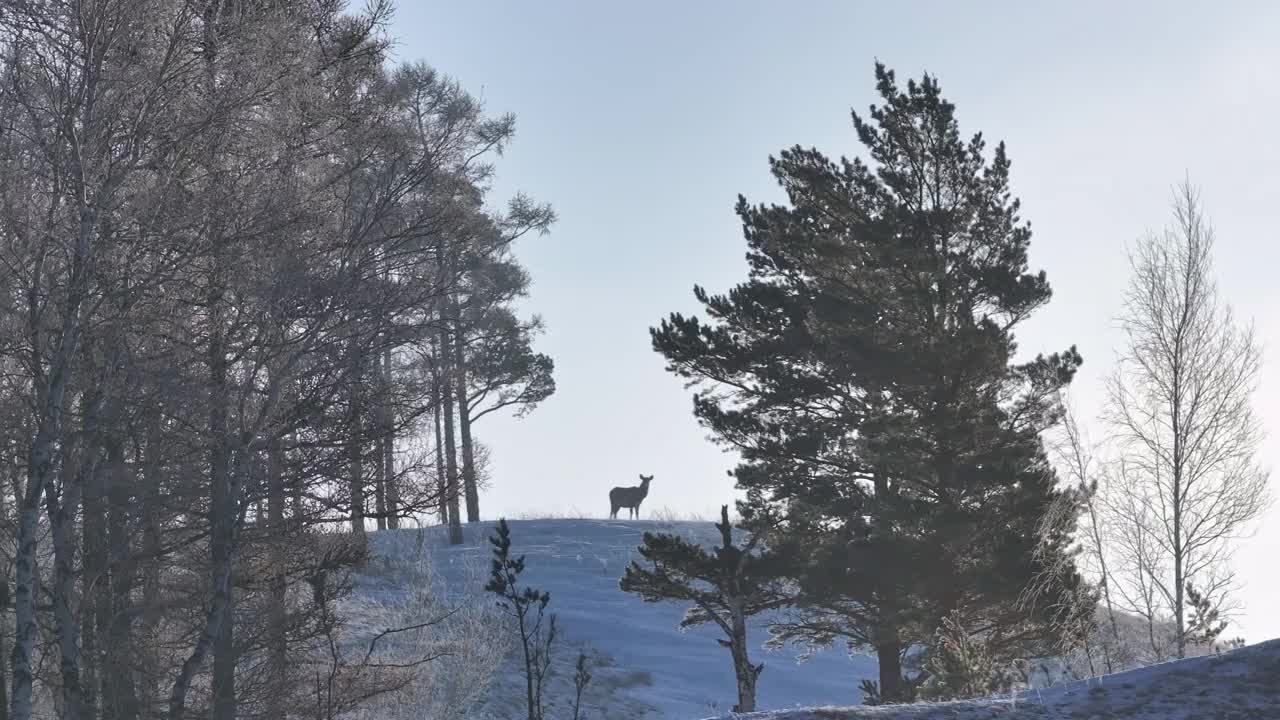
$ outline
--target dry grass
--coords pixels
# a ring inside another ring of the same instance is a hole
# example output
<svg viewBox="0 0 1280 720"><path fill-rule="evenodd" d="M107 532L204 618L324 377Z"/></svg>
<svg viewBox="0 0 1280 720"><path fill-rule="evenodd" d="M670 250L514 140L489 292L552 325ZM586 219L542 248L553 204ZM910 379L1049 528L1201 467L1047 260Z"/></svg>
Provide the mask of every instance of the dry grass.
<svg viewBox="0 0 1280 720"><path fill-rule="evenodd" d="M349 720L458 720L480 717L471 710L491 688L512 645L505 618L483 593L484 567L466 565L467 581L451 587L441 581L431 566L431 554L414 532L400 536L417 546L411 551L397 551L395 563L371 562L359 582L373 592L357 594L340 609L352 626L353 641L374 635L384 629L411 626L430 621L440 622L413 632L386 637L377 661L386 664L411 663L425 657L438 657L415 670L415 679L399 692L376 698L359 710Z"/></svg>

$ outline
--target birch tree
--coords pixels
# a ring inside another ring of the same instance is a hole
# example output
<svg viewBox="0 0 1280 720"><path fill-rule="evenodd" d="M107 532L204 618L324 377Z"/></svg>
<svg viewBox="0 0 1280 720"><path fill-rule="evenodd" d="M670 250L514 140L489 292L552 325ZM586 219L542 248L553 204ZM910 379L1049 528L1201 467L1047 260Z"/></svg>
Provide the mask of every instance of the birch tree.
<svg viewBox="0 0 1280 720"><path fill-rule="evenodd" d="M1103 664L1101 668L1095 666L1091 638L1086 638L1083 649L1089 666L1088 678L1103 673L1110 674L1126 667L1131 655L1119 627L1117 602L1114 597L1114 570L1110 563L1113 536L1108 528L1104 494L1109 490L1106 460L1099 446L1092 442L1074 404L1064 397L1062 419L1057 438L1050 445L1060 476L1077 490L1075 496L1081 506L1077 530L1081 548L1080 565L1088 571L1097 587L1105 617L1101 628L1092 635L1099 640ZM1065 511L1075 513L1077 509L1054 507L1050 512Z"/></svg>
<svg viewBox="0 0 1280 720"><path fill-rule="evenodd" d="M1188 596L1202 598L1224 613L1230 608L1233 577L1229 564L1233 540L1241 536L1269 504L1268 474L1256 456L1264 432L1252 405L1263 357L1251 324L1240 321L1220 296L1213 269L1214 231L1201 206L1198 192L1187 181L1178 187L1173 207L1173 223L1162 232L1142 238L1130 256L1131 277L1120 322L1127 340L1108 384L1107 422L1122 463L1107 499L1109 522L1119 533L1123 580L1115 589L1130 608L1145 614L1150 624L1173 623L1172 654L1184 658L1192 632L1187 620Z"/></svg>

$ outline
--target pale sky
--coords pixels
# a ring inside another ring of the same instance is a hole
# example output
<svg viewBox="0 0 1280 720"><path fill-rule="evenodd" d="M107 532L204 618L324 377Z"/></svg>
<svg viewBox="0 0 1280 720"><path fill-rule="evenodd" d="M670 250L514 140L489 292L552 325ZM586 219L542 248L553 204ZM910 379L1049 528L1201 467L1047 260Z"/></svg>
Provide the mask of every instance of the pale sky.
<svg viewBox="0 0 1280 720"><path fill-rule="evenodd" d="M475 431L493 450L493 487L481 498L483 516L577 512L604 517L609 487L636 484L639 472L656 475L645 509L709 515L735 495L725 473L735 461L710 443L692 418L689 394L650 348L648 328L673 311L698 312L692 285L723 291L745 278L745 246L733 207L738 192L754 202L782 199L766 165L768 155L795 144L816 147L833 157L860 153L848 113L876 101L872 63L878 58L896 70L901 81L927 71L938 77L966 135L981 130L991 143L1004 139L1013 162L1012 184L1033 227L1031 265L1046 270L1056 296L1018 335L1022 351L1054 351L1077 343L1086 362L1072 389L1082 415L1093 417L1120 338L1115 321L1127 275L1124 247L1167 222L1173 185L1189 173L1217 230L1219 287L1240 316L1253 319L1268 354L1256 406L1270 435L1260 451L1266 466L1280 468L1280 324L1276 266L1280 261L1280 88L1278 84L1280 5L1264 2L940 3L673 1L625 3L556 0L484 2L402 0L393 27L401 60L424 60L484 99L489 110L518 115L517 139L500 163L495 200L520 190L554 204L561 218L550 236L523 241L517 252L535 280L525 311L543 315L548 329L538 348L555 359L558 393L526 419L486 418ZM1279 509L1273 509L1235 557L1246 610L1229 632L1253 642L1280 636Z"/></svg>

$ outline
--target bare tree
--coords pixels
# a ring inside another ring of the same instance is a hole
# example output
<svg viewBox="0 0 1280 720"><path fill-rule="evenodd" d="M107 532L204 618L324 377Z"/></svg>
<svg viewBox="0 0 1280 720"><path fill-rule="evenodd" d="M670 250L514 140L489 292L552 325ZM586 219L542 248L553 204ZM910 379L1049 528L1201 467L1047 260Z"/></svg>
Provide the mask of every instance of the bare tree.
<svg viewBox="0 0 1280 720"><path fill-rule="evenodd" d="M115 240L112 219L133 175L147 164L161 164L154 135L185 75L173 52L137 53L144 37L177 37L182 13L167 13L152 0L131 0L80 7L59 3L19 3L6 6L0 26L1 68L0 113L8 118L2 146L0 233L6 240L1 261L6 288L25 297L21 334L21 360L30 379L23 389L30 401L32 428L26 454L26 481L19 502L14 584L16 635L13 649L11 717L20 720L33 715L34 656L39 624L37 613L39 505L43 495L54 536L56 580L51 587L59 655L62 717L79 719L83 706L79 625L73 604L75 539L72 533L85 479L96 469L91 450L74 470L66 464L67 422L85 335L103 299L104 283L98 275ZM81 400L89 418L98 414L94 402Z"/></svg>
<svg viewBox="0 0 1280 720"><path fill-rule="evenodd" d="M467 228L511 225L510 217L484 209L493 158L515 130L510 116L491 118L457 83L421 65L394 70L386 64L388 0L374 0L349 13L345 3L244 3L221 0L43 0L0 4L0 378L0 451L7 464L0 490L0 653L0 720L51 717L67 720L181 720L184 716L284 718L311 697L309 661L343 635L333 587L368 555L324 552L328 526L393 526L448 498L426 481L425 461L409 452L451 383L423 372L415 357L454 332L457 319L440 313L446 301L489 302L489 287L461 278L450 262L493 255L493 244ZM366 653L364 661L341 659L325 694L325 716L350 711L399 674ZM483 455L468 437L462 460L471 478L483 477ZM459 484L457 463L452 468L455 525ZM466 408L469 394L444 396Z"/></svg>
<svg viewBox="0 0 1280 720"><path fill-rule="evenodd" d="M1079 501L1083 506L1078 522L1083 558L1082 567L1087 567L1095 578L1106 616L1104 641L1101 648L1105 670L1109 675L1119 669L1117 655L1121 641L1117 618L1117 611L1111 588L1112 582L1107 553L1109 549L1099 493L1105 490L1100 482L1105 478L1098 456L1098 451L1079 422L1074 404L1064 398L1060 438L1048 445L1055 456L1061 476L1077 490Z"/></svg>
<svg viewBox="0 0 1280 720"><path fill-rule="evenodd" d="M1118 480L1107 495L1109 525L1115 529L1122 567L1113 567L1123 578L1122 593L1130 607L1147 617L1153 636L1159 621L1173 622L1173 650L1177 657L1185 657L1189 634L1186 617L1188 587L1223 611L1229 608L1233 579L1229 566L1231 540L1241 535L1268 504L1268 472L1259 465L1255 453L1264 433L1250 403L1261 365L1261 351L1250 325L1240 323L1219 296L1212 265L1214 234L1201 209L1197 191L1186 181L1176 191L1173 226L1140 241L1130 257L1132 275L1120 324L1128 339L1108 384L1108 406L1105 415L1122 462L1112 476Z"/></svg>

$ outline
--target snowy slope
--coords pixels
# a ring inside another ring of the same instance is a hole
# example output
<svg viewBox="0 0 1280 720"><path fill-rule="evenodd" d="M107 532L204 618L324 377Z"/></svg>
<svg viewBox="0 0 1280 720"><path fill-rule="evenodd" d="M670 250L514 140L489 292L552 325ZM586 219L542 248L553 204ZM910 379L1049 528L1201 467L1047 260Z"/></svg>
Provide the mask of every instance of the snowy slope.
<svg viewBox="0 0 1280 720"><path fill-rule="evenodd" d="M734 716L735 720L980 720L999 718L1034 718L1040 720L1274 720L1280 717L1280 640L1274 640L1227 653L1188 659L1036 691L1020 693L1016 697L974 701L873 708L866 707L822 708Z"/></svg>
<svg viewBox="0 0 1280 720"><path fill-rule="evenodd" d="M677 626L686 607L678 603L649 604L617 588L625 564L634 558L644 530L676 532L710 545L717 539L711 523L610 520L510 521L514 549L527 556L527 583L551 593L551 609L558 613L564 644L560 650L552 694L560 703L553 717L567 716L562 700L571 694L572 664L581 648L591 657L595 670L585 718L700 718L724 713L735 701L735 684L727 651L714 642L719 630L707 626L681 633ZM423 580L420 573L402 571L413 563L429 562L435 582L456 603L487 603L491 600L478 594L487 574L490 551L486 539L493 532L492 522L466 527L466 543L450 548L439 527L376 532L370 536L374 558L366 572L355 579L357 603L349 607L352 613L365 612L370 601L392 605L403 602ZM851 657L839 649L823 652L798 665L794 650L768 652L762 646L766 638L765 619L757 619L751 628L756 661L766 663L758 691L758 706L766 710L860 703L859 681L876 675L873 658ZM507 672L499 674L484 701L467 717L522 718L523 686L511 656Z"/></svg>
<svg viewBox="0 0 1280 720"><path fill-rule="evenodd" d="M711 546L718 539L710 523L586 520L511 521L514 548L527 556L527 582L552 594L551 608L559 614L562 639L554 672L549 717L568 717L573 662L580 649L592 658L594 678L584 704L583 719L729 718L735 684L726 651L715 642L718 632L709 626L682 633L677 628L684 607L676 603L647 604L617 589L618 579L646 530L676 532ZM875 708L857 707L859 680L875 676L875 660L831 650L798 665L794 651L764 651L766 621L758 618L751 627L756 660L765 662L757 702L766 712L735 717L742 720L978 720L992 718L1036 718L1047 720L1280 720L1280 639L1220 655L1195 658L1007 697L976 701ZM470 677L490 664L485 653L508 655L504 668L485 685L458 683L479 691L463 698L452 687L429 688L432 707L468 707L457 718L503 720L523 717L523 684L512 646L503 643L492 617L492 599L480 592L488 572L490 523L467 527L465 544L449 547L440 527L379 532L371 535L372 562L354 580L355 592L343 609L367 634L412 619L413 602L428 590L435 609L459 608L456 626L436 639L456 651L458 637L478 639L476 652L451 654L437 673L441 678ZM420 707L406 707L379 717L388 720L427 717Z"/></svg>

